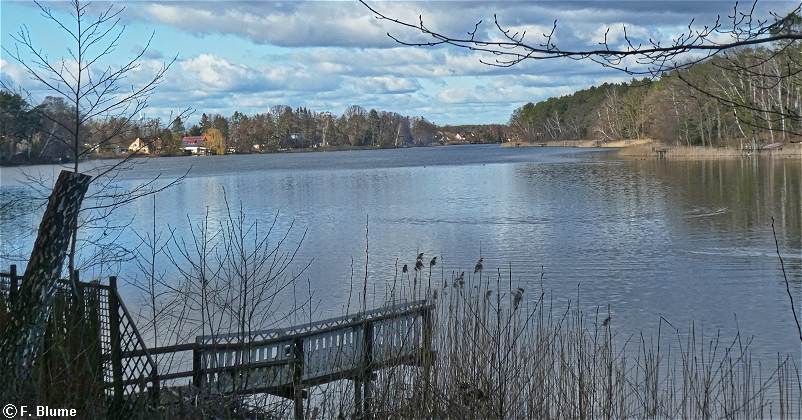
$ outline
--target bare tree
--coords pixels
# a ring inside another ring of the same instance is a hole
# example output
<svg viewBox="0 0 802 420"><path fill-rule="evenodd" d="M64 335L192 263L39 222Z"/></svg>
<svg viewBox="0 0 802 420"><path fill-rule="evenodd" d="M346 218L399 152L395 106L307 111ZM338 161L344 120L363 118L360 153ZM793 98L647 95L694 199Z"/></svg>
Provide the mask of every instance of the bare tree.
<svg viewBox="0 0 802 420"><path fill-rule="evenodd" d="M120 19L125 8L113 5L97 6L78 0L73 0L65 10L55 10L43 3L35 2L42 16L63 33L66 43L63 56L52 56L35 42L29 28L24 25L12 36L14 47L3 46L3 51L24 68L32 80L50 95L65 103L70 114L66 119L49 106L38 107L37 112L53 128L48 134L52 141L59 142L69 150L72 170L79 173L79 162L96 150L114 139L131 133L134 118L148 107L148 101L178 56L162 63L147 76L139 76L148 73L143 60L153 40L153 33L131 59L119 64L109 64L126 30ZM109 164L96 165L89 170L97 187L85 197L94 203L82 209L82 226L93 225L103 230L103 237L108 237L108 230L115 227L108 220L109 214L115 209L137 198L154 193L178 182L181 178L159 185L159 176L128 189L121 188L115 181L120 172L131 167L131 159L139 150L132 150L122 159ZM77 235L72 235L68 266L71 277L76 267ZM32 178L29 183L43 192L48 190L47 182ZM77 214L71 222L74 232L79 228L79 218ZM156 139L146 139L142 147L151 146ZM107 124L89 124L103 119ZM117 249L118 253L127 254L125 249ZM63 18L61 12L69 13L69 17ZM90 144L86 140L90 137L95 140ZM178 117L185 115L189 110L184 110Z"/></svg>
<svg viewBox="0 0 802 420"><path fill-rule="evenodd" d="M604 39L596 45L574 48L564 48L556 44L557 20L553 22L550 32L528 37L527 31L516 31L507 27L494 15L492 25L496 36L483 37L480 29L485 22L479 20L463 35L452 35L428 26L421 15L417 22L401 20L381 12L363 0L359 1L380 20L391 22L401 29L422 36L424 40L387 33L389 37L401 45L421 47L452 46L485 54L479 61L489 66L512 67L523 62L557 59L590 60L603 66L634 75L658 76L669 72L684 82L698 94L714 99L731 112L741 128L746 125L767 131L773 142L775 131L786 141L786 133L801 135L802 111L799 106L800 78L802 63L798 60L799 50L802 3L785 14L770 12L767 18L762 18L756 13L757 0L745 9L736 2L727 16L718 15L710 24L698 25L692 20L685 31L667 40L652 39L644 40L633 38L623 25L623 46L615 46L608 42L609 27L605 32ZM717 89L688 77L683 71L702 62L718 67L729 81L725 89ZM718 107L715 114L717 122L721 117ZM741 85L734 85L731 79L736 79Z"/></svg>

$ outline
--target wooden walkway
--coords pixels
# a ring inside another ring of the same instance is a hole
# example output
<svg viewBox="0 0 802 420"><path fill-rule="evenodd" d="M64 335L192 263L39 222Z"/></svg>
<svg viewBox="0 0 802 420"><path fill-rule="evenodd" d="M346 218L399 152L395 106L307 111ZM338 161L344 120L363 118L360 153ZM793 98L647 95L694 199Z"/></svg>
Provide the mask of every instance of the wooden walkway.
<svg viewBox="0 0 802 420"><path fill-rule="evenodd" d="M162 390L190 377L192 387L202 395L243 394L270 394L294 400L294 418L304 418L303 403L307 388L339 380L354 381L356 417L361 417L360 413L370 413L371 382L375 371L397 365L413 365L422 368L424 381L428 380L433 359L432 338L434 305L421 300L285 328L253 331L244 336L237 334L224 334L196 337L195 342L148 349L117 291L116 278L111 277L108 284L78 282L87 303L96 308L91 315L98 318L99 357L107 396L111 398L116 414L133 413L149 405L159 405ZM13 301L21 280L14 265L8 272L0 273L0 292L7 301ZM181 360L181 354L191 355L192 366L190 370L169 372L166 366L159 366L158 360ZM69 284L62 279L58 284L57 294L69 296Z"/></svg>
<svg viewBox="0 0 802 420"><path fill-rule="evenodd" d="M159 372L160 382L191 377L194 387L211 394L249 394L266 393L294 400L296 418L303 418L303 401L306 388L339 380L354 380L357 410L370 411L368 396L374 371L398 365L416 365L424 369L424 377L429 378L429 369L434 356L432 349L432 317L434 306L424 301L417 301L286 328L255 331L245 336L230 334L196 337L196 342L148 349L150 355L192 352L192 370L169 373ZM141 352L132 352L123 356L138 356Z"/></svg>

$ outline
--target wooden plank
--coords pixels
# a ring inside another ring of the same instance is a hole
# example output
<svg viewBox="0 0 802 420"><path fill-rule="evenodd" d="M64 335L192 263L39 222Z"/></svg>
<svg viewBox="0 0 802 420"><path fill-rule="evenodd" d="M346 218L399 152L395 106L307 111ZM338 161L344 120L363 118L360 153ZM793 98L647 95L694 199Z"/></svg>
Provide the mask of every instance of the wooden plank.
<svg viewBox="0 0 802 420"><path fill-rule="evenodd" d="M114 395L114 404L118 409L122 403L123 393L122 363L121 348L119 305L116 292L117 284L115 276L110 276L109 281L110 291L108 295L108 311L111 353L112 376Z"/></svg>
<svg viewBox="0 0 802 420"><path fill-rule="evenodd" d="M303 399L303 388L302 379L304 368L304 354L303 343L301 339L297 339L293 342L291 362L292 382L294 416L295 420L304 420Z"/></svg>
<svg viewBox="0 0 802 420"><path fill-rule="evenodd" d="M13 307L15 301L18 293L18 289L19 285L18 283L19 279L17 276L17 268L15 264L11 264L9 274L10 279L9 302L9 307Z"/></svg>

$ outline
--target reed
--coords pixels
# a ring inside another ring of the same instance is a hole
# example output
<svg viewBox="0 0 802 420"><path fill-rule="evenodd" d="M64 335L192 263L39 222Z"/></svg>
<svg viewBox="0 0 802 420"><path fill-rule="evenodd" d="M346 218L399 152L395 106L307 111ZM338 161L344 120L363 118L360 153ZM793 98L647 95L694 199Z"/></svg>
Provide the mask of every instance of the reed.
<svg viewBox="0 0 802 420"><path fill-rule="evenodd" d="M798 143L788 143L780 150L763 151L758 153L740 150L736 148L724 147L678 146L662 146L653 144L637 145L629 147L623 147L617 151L617 155L621 157L642 158L655 158L656 154L655 149L662 148L666 150L665 157L668 159L730 159L750 157L789 158L793 158L802 159L802 144Z"/></svg>
<svg viewBox="0 0 802 420"><path fill-rule="evenodd" d="M802 417L802 393L798 363L793 355L779 355L772 365L755 361L750 349L751 339L737 335L724 338L719 332L709 335L692 323L684 329L677 329L661 317L652 333L618 332L612 308L599 308L591 313L581 310L574 300L563 309L555 307L542 288L534 292L515 287L511 279L495 273L489 277L480 270L466 278L455 273L427 292L428 298L437 302L435 341L436 358L431 361L431 376L426 378L420 366L404 366L376 371L368 418L551 419L618 419L622 418L743 419L770 418L793 419ZM353 388L347 380L311 391L307 418L350 418L353 414Z"/></svg>

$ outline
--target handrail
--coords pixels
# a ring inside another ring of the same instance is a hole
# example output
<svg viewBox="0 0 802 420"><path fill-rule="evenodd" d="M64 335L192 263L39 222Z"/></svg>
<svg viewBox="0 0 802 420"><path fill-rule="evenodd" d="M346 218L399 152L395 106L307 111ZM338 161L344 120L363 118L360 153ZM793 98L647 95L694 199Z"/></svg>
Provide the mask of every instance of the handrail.
<svg viewBox="0 0 802 420"><path fill-rule="evenodd" d="M432 318L435 305L427 300L412 301L289 327L254 331L247 334L240 333L198 336L195 342L148 348L116 287L116 277L111 276L108 285L80 282L84 286L106 291L107 307L107 323L100 322L100 334L110 339L100 349L105 388L113 388L110 410L136 410L147 388L154 404L158 404L161 381L192 377L193 386L202 387L205 381L219 381L224 373L231 373L234 380L237 371L252 371L256 378L263 374L260 385L244 389L229 386L230 390L220 392L266 392L293 399L296 419L303 418L304 387L346 378L354 381L355 403L369 409L369 400L362 401L362 390L369 396L373 370L411 360L419 364L428 379L432 356ZM192 370L160 373L154 355L192 351ZM8 289L11 298L16 285L16 267L12 266L9 273L0 273L0 290ZM321 368L320 360L328 362L332 347L348 355L337 369ZM397 335L399 326L412 334L411 341ZM281 373L281 378L266 379L266 370ZM70 283L60 278L57 283L66 290ZM403 352L389 355L388 350L396 347ZM258 354L252 359L243 352L254 352ZM415 348L407 348L409 342Z"/></svg>
<svg viewBox="0 0 802 420"><path fill-rule="evenodd" d="M146 350L136 350L123 353L123 357L143 356L146 352L153 355L187 351L224 350L241 350L281 343L291 339L301 339L339 329L343 329L362 325L366 321L375 322L406 315L417 314L434 308L434 305L429 303L424 299L403 304L399 304L354 314L331 318L291 327L275 329L270 329L255 331L243 337L247 338L262 335L274 335L270 338L248 341L202 343L201 340L220 338L235 339L243 336L239 333L199 336L195 343L184 343L151 348ZM327 325L321 329L309 330L319 325ZM397 312L392 311L402 308L409 308L403 311ZM307 330L293 335L292 331ZM379 313L383 315L373 317L368 316ZM336 322L343 322L333 325L328 325Z"/></svg>
<svg viewBox="0 0 802 420"><path fill-rule="evenodd" d="M198 336L196 342L204 348L211 345L215 349L236 349L236 346L230 348L231 344L265 345L283 341L289 338L302 338L338 329L360 325L366 321L374 322L405 315L420 313L435 307L424 299L402 304L398 304L362 312L322 320L284 328L259 330L243 335L239 333ZM202 340L212 340L227 339L251 339L246 343L241 342L231 343L225 343L219 342L203 343ZM257 336L269 336L270 338L255 340ZM320 329L312 329L320 325ZM370 315L382 314L376 317ZM397 309L406 309L401 311Z"/></svg>

